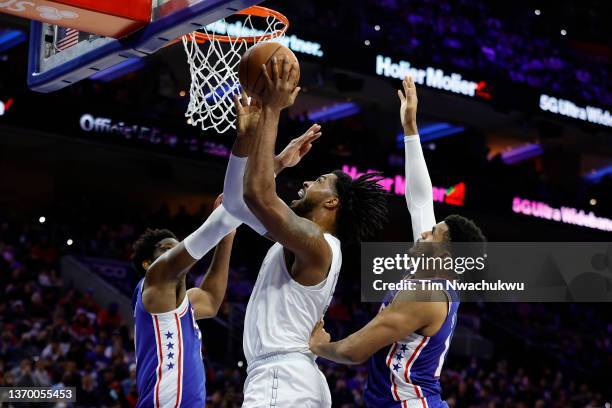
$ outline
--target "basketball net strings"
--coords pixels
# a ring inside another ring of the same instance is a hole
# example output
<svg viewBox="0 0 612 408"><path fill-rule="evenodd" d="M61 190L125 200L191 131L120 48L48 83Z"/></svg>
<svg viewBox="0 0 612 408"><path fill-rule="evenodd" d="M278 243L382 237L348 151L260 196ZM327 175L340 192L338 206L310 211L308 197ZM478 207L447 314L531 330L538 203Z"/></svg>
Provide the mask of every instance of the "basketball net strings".
<svg viewBox="0 0 612 408"><path fill-rule="evenodd" d="M283 23L271 16L266 17L266 30L262 33L255 29L249 14L240 26L240 33L226 33L230 38L230 42L224 43L216 39L217 34L210 32L205 26L202 30L210 39L201 45L196 42L196 32L187 35L182 40L187 57L191 78L189 103L185 115L192 126L200 126L204 131L212 128L219 133L223 133L230 129L235 129L235 117L233 95L240 93L241 89L238 76L238 68L242 55L252 44L248 43L240 38L248 36L272 35L271 39L261 40L257 42L268 41L281 36L275 34ZM231 25L226 23L226 28Z"/></svg>

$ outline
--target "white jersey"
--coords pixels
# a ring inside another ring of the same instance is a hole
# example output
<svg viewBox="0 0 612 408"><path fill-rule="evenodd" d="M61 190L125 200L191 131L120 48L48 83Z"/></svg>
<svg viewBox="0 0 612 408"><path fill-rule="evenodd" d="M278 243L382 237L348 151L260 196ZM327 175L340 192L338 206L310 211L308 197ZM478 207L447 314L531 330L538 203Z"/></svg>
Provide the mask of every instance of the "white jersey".
<svg viewBox="0 0 612 408"><path fill-rule="evenodd" d="M339 240L330 234L324 236L332 251L332 260L328 275L324 281L314 286L304 286L295 281L290 275L287 269L282 245L277 243L272 246L265 257L247 307L244 326L243 347L248 365L256 359L278 353L300 352L311 355L308 344L311 332L315 325L323 316L332 299L342 262L342 257Z"/></svg>

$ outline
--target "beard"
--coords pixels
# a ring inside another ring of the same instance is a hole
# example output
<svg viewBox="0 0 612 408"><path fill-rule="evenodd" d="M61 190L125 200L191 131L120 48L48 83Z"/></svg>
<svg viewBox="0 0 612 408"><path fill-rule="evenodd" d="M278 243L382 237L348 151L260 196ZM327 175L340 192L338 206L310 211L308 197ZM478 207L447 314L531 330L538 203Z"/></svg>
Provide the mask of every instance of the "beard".
<svg viewBox="0 0 612 408"><path fill-rule="evenodd" d="M315 207L314 203L311 202L305 198L299 200L295 200L291 203L290 208L299 216L307 218L307 216Z"/></svg>
<svg viewBox="0 0 612 408"><path fill-rule="evenodd" d="M412 247L408 251L411 256L422 256L420 255L430 256L435 255L435 245L440 245L440 243L428 242L416 241Z"/></svg>

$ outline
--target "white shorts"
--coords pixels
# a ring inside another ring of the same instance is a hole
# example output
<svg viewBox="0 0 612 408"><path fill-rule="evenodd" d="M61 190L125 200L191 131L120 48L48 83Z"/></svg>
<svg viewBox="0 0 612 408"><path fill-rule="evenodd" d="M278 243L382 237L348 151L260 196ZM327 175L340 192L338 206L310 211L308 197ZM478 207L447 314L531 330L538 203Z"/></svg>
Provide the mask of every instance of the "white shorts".
<svg viewBox="0 0 612 408"><path fill-rule="evenodd" d="M243 408L293 408L297 407L304 408L331 408L331 395L326 379L310 356L300 353L289 353L274 356L256 361L249 366L247 378L244 387L244 397Z"/></svg>

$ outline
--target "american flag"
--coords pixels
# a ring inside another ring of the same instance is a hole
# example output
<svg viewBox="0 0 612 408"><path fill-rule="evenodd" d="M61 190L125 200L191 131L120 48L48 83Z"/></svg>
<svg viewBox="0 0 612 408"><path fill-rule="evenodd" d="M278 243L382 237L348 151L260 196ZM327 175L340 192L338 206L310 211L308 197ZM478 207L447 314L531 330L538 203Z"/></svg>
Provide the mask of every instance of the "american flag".
<svg viewBox="0 0 612 408"><path fill-rule="evenodd" d="M61 51L71 47L77 44L79 37L79 33L77 30L69 28L63 28L59 30L58 35L61 39L56 43L56 48Z"/></svg>

